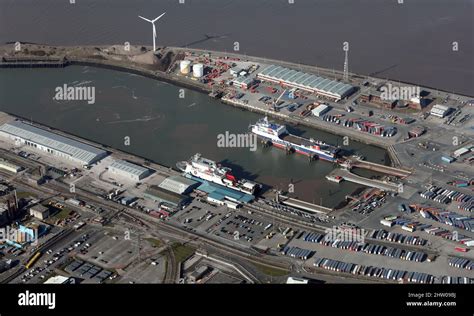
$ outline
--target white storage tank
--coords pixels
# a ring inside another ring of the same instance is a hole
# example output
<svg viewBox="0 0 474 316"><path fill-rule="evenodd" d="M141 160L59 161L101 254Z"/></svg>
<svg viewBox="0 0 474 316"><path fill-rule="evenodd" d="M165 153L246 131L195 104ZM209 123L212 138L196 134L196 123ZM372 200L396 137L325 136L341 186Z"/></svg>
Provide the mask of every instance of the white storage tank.
<svg viewBox="0 0 474 316"><path fill-rule="evenodd" d="M193 76L197 78L199 78L203 76L204 72L204 65L202 64L196 64L194 65L193 66Z"/></svg>
<svg viewBox="0 0 474 316"><path fill-rule="evenodd" d="M192 61L186 60L182 60L180 63L180 72L183 74L188 74L190 72L191 62Z"/></svg>

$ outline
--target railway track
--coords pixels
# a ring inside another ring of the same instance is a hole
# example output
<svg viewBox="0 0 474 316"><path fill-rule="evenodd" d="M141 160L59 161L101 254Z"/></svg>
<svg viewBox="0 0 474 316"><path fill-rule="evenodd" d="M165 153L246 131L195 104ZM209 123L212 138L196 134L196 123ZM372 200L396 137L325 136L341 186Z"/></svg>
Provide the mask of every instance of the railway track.
<svg viewBox="0 0 474 316"><path fill-rule="evenodd" d="M223 254L237 258L247 262L257 264L276 269L288 271L291 269L291 264L287 262L286 258L279 257L280 261L273 260L259 253L252 249L240 249L234 246L226 245L203 234L183 228L177 226L130 208L126 207L118 213L125 214L136 219L145 224L148 229L157 229L161 232L164 232L174 239L189 243L199 248L212 248ZM246 206L249 210L269 216L274 217L276 220L286 224L308 230L323 232L327 227L315 224L309 223L262 208L254 206ZM99 206L109 208L116 208L117 204L113 202L101 199L89 192L82 193L80 188L76 188L75 195L91 202ZM164 281L174 283L176 275L176 263L171 262ZM2 281L8 283L24 271L18 271L12 276ZM60 183L52 186L62 191L66 191L63 195L70 195ZM47 193L51 193L51 189L45 188L41 189L46 189ZM169 254L169 258L173 258L173 254ZM373 240L376 244L381 241ZM52 183L47 184L52 185Z"/></svg>
<svg viewBox="0 0 474 316"><path fill-rule="evenodd" d="M249 252L257 253L255 250L249 249L238 249L234 246L228 246L221 243L202 234L173 226L169 223L163 221L133 209L126 207L120 211L137 217L148 223L152 222L161 230L173 234L173 237L179 240L183 240L183 236L188 236L188 241L194 237L198 238L190 243L199 247L204 244L195 242L198 240L212 246L220 251L229 255L232 255L247 261L273 268L283 270L289 270L291 265L286 263L276 262L261 257L261 254L250 254ZM89 192L83 193L81 188L77 188L75 193L71 194L67 186L59 183L50 182L40 189L38 187L38 191L49 194L53 191L60 191L64 197L74 197L90 201L99 206L109 208L117 208L117 204L113 202L101 199Z"/></svg>
<svg viewBox="0 0 474 316"><path fill-rule="evenodd" d="M172 284L176 283L177 265L176 259L175 256L174 252L168 244L167 249L167 250L166 250L168 254L166 274L164 278L164 283L171 284Z"/></svg>
<svg viewBox="0 0 474 316"><path fill-rule="evenodd" d="M73 229L68 229L66 230L61 232L49 240L34 252L33 256L32 256L26 261L28 262L37 252L41 252L42 253L47 249L51 247L58 242L64 238L70 235L73 231ZM18 270L1 281L0 280L0 284L5 284L9 283L18 277L27 270L25 266L23 265L22 264Z"/></svg>

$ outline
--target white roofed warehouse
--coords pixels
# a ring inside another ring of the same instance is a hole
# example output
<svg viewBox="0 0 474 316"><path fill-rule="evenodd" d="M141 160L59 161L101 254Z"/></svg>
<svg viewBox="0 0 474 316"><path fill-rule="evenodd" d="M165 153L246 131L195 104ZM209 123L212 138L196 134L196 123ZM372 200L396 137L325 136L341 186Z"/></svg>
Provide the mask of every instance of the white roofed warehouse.
<svg viewBox="0 0 474 316"><path fill-rule="evenodd" d="M320 117L327 113L327 112L332 108L327 105L323 104L321 104L312 110L312 114L315 116Z"/></svg>
<svg viewBox="0 0 474 316"><path fill-rule="evenodd" d="M82 165L89 165L98 161L107 156L107 152L93 146L60 135L41 128L36 127L22 121L17 120L2 125L0 128L0 136L6 137L22 144L41 150L58 157L67 159Z"/></svg>
<svg viewBox="0 0 474 316"><path fill-rule="evenodd" d="M315 93L327 97L336 101L343 99L353 93L355 89L352 85L339 81L327 79L319 76L298 71L275 65L270 65L264 69L257 75L259 79L284 85L289 87L296 88L312 93Z"/></svg>
<svg viewBox="0 0 474 316"><path fill-rule="evenodd" d="M20 172L23 168L22 167L12 163L0 158L0 169L6 170L12 172L12 173L16 173Z"/></svg>
<svg viewBox="0 0 474 316"><path fill-rule="evenodd" d="M145 178L151 174L152 170L136 164L123 160L117 160L112 163L108 168L110 172L120 177L129 179L137 182Z"/></svg>
<svg viewBox="0 0 474 316"><path fill-rule="evenodd" d="M437 104L433 106L430 112L431 115L441 118L443 118L449 113L451 109L447 106Z"/></svg>
<svg viewBox="0 0 474 316"><path fill-rule="evenodd" d="M159 185L159 187L178 194L186 194L190 192L195 188L200 185L200 183L196 181L180 176L171 176L162 181Z"/></svg>

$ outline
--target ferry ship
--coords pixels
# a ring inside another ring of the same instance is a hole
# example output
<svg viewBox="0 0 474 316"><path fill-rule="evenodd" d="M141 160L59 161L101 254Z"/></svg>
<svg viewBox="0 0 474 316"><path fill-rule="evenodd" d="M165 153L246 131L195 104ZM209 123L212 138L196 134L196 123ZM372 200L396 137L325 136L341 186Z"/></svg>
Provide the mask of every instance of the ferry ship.
<svg viewBox="0 0 474 316"><path fill-rule="evenodd" d="M269 121L267 117L264 117L255 124L250 126L251 132L266 141L268 141L274 146L287 150L293 150L298 153L314 158L318 158L324 160L332 162L336 162L338 158L339 148L311 138L309 139L290 134L285 125L281 125Z"/></svg>
<svg viewBox="0 0 474 316"><path fill-rule="evenodd" d="M234 189L244 193L254 195L260 187L260 185L252 181L244 179L237 179L232 173L232 168L224 167L212 160L202 157L201 154L197 153L188 160L179 162L176 164L177 168L185 173L204 180L208 181Z"/></svg>

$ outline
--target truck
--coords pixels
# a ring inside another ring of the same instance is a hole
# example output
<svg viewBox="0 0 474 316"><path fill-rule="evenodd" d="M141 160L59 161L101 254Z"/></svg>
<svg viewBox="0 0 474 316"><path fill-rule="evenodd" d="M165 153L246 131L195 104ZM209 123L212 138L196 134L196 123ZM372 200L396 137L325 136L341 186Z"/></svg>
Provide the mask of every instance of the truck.
<svg viewBox="0 0 474 316"><path fill-rule="evenodd" d="M394 225L393 221L390 221L388 220L383 219L379 222L383 225L388 227L392 227Z"/></svg>
<svg viewBox="0 0 474 316"><path fill-rule="evenodd" d="M454 248L455 250L456 251L465 253L468 252L468 248L462 247L461 247L458 246Z"/></svg>
<svg viewBox="0 0 474 316"><path fill-rule="evenodd" d="M414 226L408 225L404 225L403 224L402 229L409 232L414 232L416 230Z"/></svg>
<svg viewBox="0 0 474 316"><path fill-rule="evenodd" d="M274 225L270 224L267 224L269 225L266 225L264 229L265 231L269 229Z"/></svg>
<svg viewBox="0 0 474 316"><path fill-rule="evenodd" d="M85 223L81 221L82 222L80 222L76 224L75 224L73 228L76 230L78 230L84 226L85 224Z"/></svg>

